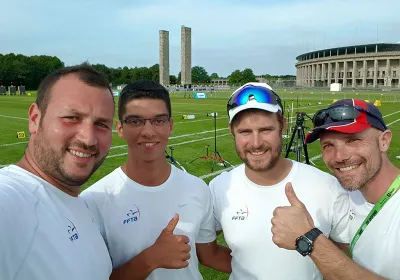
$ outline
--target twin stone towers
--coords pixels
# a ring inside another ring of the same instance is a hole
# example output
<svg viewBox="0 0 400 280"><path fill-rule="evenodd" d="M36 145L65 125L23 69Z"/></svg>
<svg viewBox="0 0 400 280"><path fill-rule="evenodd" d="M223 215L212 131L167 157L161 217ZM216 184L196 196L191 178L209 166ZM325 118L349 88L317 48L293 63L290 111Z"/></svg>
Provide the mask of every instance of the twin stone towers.
<svg viewBox="0 0 400 280"><path fill-rule="evenodd" d="M181 84L185 87L191 87L192 82L191 75L191 28L183 26L181 28ZM169 52L169 31L163 30L159 30L159 74L160 84L166 86L170 86L170 75Z"/></svg>

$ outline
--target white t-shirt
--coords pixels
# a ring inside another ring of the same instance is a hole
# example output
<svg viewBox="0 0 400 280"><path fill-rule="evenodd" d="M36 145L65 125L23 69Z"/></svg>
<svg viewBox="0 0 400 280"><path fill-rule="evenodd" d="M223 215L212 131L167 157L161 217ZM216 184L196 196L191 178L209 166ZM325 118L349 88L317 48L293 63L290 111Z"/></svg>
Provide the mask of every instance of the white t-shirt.
<svg viewBox="0 0 400 280"><path fill-rule="evenodd" d="M0 279L5 280L39 280L48 279L67 280L76 279L94 280L109 279L112 269L110 258L105 244L91 213L83 200L78 197L73 197L63 192L42 179L15 165L11 165L0 170Z"/></svg>
<svg viewBox="0 0 400 280"><path fill-rule="evenodd" d="M396 280L400 279L400 267L399 263L400 257L400 192L398 191L383 207L366 228L360 237L353 250L353 260L362 266L385 278ZM359 191L350 192L350 241L353 238L366 217L375 205L368 203Z"/></svg>
<svg viewBox="0 0 400 280"><path fill-rule="evenodd" d="M198 260L196 254L195 243L206 243L214 241L216 238L211 196L209 189L202 180L171 165L171 173L168 179L161 185L154 187L143 186L130 179L122 170L118 168L86 190L80 195L86 200L89 207L95 214L100 226L102 234L107 243L114 268L121 266L145 249L153 245L161 232L177 212L181 217L175 229L174 234L189 236L191 249L191 256L188 267L183 269L155 269L147 279L153 280L164 279L172 280L177 279L202 279L201 275L198 270Z"/></svg>
<svg viewBox="0 0 400 280"><path fill-rule="evenodd" d="M312 217L315 225L323 232L325 236L329 236L337 242L348 243L348 220L349 202L348 195L334 177L311 166L292 161L293 165L288 176L279 183L272 186L260 186L249 180L245 173L245 168L244 164L228 172L224 172L210 182L214 206L214 213L217 223L217 229L223 230L225 239L232 252L232 269L231 280L275 279L284 280L306 280L323 279L310 257L302 257L296 250L281 249L273 243L271 231L273 212L277 206L290 206L285 193L285 186L287 182L291 182L297 196L305 205Z"/></svg>

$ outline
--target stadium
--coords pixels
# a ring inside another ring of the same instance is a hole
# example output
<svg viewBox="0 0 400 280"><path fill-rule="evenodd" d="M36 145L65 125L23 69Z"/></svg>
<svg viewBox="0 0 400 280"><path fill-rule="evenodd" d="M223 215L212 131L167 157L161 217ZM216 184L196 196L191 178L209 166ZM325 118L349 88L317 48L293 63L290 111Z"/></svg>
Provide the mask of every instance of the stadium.
<svg viewBox="0 0 400 280"><path fill-rule="evenodd" d="M343 88L388 89L400 89L400 43L380 43L378 44L371 44L347 46L320 50L305 53L296 57L296 85L303 87L329 87L330 83L341 83Z"/></svg>

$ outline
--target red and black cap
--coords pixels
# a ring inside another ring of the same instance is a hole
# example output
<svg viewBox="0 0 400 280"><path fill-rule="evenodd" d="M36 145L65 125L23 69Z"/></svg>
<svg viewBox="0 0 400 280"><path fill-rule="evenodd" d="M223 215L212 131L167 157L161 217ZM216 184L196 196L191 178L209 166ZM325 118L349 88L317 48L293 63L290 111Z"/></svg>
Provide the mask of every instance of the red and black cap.
<svg viewBox="0 0 400 280"><path fill-rule="evenodd" d="M369 127L374 127L382 131L386 130L387 128L381 113L377 107L370 103L359 99L343 99L331 104L328 108L317 111L314 115L313 120L314 128L312 131L308 132L305 138L305 142L309 144L313 142L319 138L319 133L324 130L336 131L338 132L351 134L360 132Z"/></svg>

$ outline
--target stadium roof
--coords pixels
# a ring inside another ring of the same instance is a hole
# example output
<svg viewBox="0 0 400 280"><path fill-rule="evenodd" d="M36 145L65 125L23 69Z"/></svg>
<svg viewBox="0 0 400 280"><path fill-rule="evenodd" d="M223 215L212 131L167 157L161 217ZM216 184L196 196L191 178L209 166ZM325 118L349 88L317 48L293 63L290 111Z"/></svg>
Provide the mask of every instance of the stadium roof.
<svg viewBox="0 0 400 280"><path fill-rule="evenodd" d="M335 53L339 52L339 55L343 55L346 54L346 49L349 50L356 50L357 53L365 53L365 50L367 50L367 53L375 52L377 48L379 54L379 52L383 52L400 51L400 42L398 43L383 43L371 44L355 45L340 47L331 48L313 51L311 52L304 53L296 57L297 60L300 60L302 57L310 55L319 53L335 51ZM354 52L351 53L354 54Z"/></svg>

